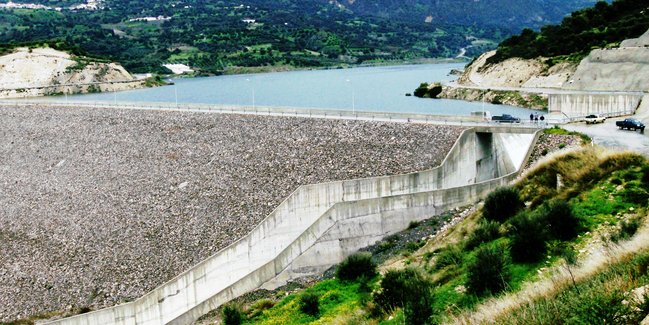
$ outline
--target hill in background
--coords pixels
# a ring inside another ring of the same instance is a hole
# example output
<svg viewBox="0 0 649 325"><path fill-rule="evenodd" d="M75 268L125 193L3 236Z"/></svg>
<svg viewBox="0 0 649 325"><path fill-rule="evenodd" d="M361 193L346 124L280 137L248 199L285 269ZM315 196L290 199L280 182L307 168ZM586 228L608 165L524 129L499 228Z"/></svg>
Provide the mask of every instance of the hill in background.
<svg viewBox="0 0 649 325"><path fill-rule="evenodd" d="M293 0L265 1L260 0L211 2L158 0L152 1L106 0L100 2L96 10L0 9L0 51L6 51L20 45L40 45L46 43L55 48L120 62L127 69L135 73L155 72L168 73L164 63L179 63L188 65L205 74L227 73L232 67L249 67L268 70L358 64L397 63L427 58L448 58L460 55L473 56L492 48L505 37L526 27L537 27L560 19L574 9L592 4L591 0L552 1L528 0L521 2L508 0L456 1L446 0L430 1L357 1L333 2L321 0L297 1ZM54 7L63 2L36 0L28 2Z"/></svg>

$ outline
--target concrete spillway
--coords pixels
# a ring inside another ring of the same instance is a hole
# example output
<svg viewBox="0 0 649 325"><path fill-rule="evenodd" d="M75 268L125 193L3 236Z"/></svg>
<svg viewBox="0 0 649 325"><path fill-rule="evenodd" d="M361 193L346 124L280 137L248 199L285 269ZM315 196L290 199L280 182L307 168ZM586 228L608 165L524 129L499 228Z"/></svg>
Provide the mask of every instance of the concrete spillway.
<svg viewBox="0 0 649 325"><path fill-rule="evenodd" d="M245 293L261 287L274 288L300 276L316 274L341 261L344 257L389 235L404 229L412 222L425 219L449 209L475 202L497 187L507 184L518 175L537 138L536 130L498 127L482 127L464 131L439 168L401 175L342 181L303 186L297 189L249 234L211 257L133 302L47 323L52 324L187 324L224 303Z"/></svg>
<svg viewBox="0 0 649 325"><path fill-rule="evenodd" d="M576 117L583 117L587 115L597 113L606 116L619 116L633 114L640 104L643 97L643 93L627 93L623 94L609 93L608 94L588 93L564 93L560 94L549 94L549 114L558 113L571 118Z"/></svg>

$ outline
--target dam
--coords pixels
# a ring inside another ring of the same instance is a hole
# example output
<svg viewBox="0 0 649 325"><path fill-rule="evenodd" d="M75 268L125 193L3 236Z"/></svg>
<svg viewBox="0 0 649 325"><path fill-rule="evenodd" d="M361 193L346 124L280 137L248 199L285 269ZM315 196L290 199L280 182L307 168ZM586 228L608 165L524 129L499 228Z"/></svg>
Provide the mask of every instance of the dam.
<svg viewBox="0 0 649 325"><path fill-rule="evenodd" d="M464 130L440 166L424 171L405 174L321 183L301 186L290 195L249 234L195 266L140 298L128 303L42 324L187 324L232 299L258 288L275 288L297 277L316 274L341 261L344 257L389 235L404 229L413 221L419 221L453 208L476 202L493 189L507 184L517 177L529 155L538 135L535 129L497 126L483 126Z"/></svg>

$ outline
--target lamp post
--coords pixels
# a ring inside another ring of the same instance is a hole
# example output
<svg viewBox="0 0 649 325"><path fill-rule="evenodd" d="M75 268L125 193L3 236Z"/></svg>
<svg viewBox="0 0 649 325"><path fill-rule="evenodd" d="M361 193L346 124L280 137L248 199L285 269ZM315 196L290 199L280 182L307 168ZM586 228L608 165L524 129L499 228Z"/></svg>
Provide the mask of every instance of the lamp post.
<svg viewBox="0 0 649 325"><path fill-rule="evenodd" d="M254 81L250 79L247 78L246 80L247 82L251 82L252 100L252 105L254 111L255 109L255 94Z"/></svg>
<svg viewBox="0 0 649 325"><path fill-rule="evenodd" d="M352 112L354 116L355 114L355 92L353 84L350 79L347 79L346 82L349 82L351 87L352 97Z"/></svg>
<svg viewBox="0 0 649 325"><path fill-rule="evenodd" d="M174 89L175 103L176 109L178 106L178 101L177 86L175 82L174 83Z"/></svg>

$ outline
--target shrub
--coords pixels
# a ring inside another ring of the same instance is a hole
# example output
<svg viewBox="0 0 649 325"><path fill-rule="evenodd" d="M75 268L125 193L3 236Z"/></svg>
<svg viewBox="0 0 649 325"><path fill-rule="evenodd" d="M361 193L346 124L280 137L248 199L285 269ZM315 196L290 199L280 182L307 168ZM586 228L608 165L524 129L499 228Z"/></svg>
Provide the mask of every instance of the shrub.
<svg viewBox="0 0 649 325"><path fill-rule="evenodd" d="M553 201L548 204L545 204L539 208L540 219L549 225L549 231L551 236L556 239L563 240L570 240L576 237L579 231L579 220L573 213L570 205L564 201Z"/></svg>
<svg viewBox="0 0 649 325"><path fill-rule="evenodd" d="M501 222L509 219L522 209L524 205L516 188L510 187L501 187L490 193L485 200L482 213L484 218L487 220Z"/></svg>
<svg viewBox="0 0 649 325"><path fill-rule="evenodd" d="M452 265L457 265L462 264L463 259L463 255L462 251L458 245L448 245L439 251L435 263L435 269L441 269L447 266Z"/></svg>
<svg viewBox="0 0 649 325"><path fill-rule="evenodd" d="M411 268L407 268L402 270L391 270L387 272L381 282L381 290L374 298L375 304L386 312L398 307L403 308L405 318L407 324L426 324L432 314L432 283L419 269Z"/></svg>
<svg viewBox="0 0 649 325"><path fill-rule="evenodd" d="M613 242L617 242L621 240L625 240L630 238L636 233L639 228L641 224L639 218L633 218L626 221L621 221L619 230L610 236Z"/></svg>
<svg viewBox="0 0 649 325"><path fill-rule="evenodd" d="M300 311L308 315L315 317L319 314L319 297L316 293L310 292L305 292L299 296L299 303L298 301Z"/></svg>
<svg viewBox="0 0 649 325"><path fill-rule="evenodd" d="M425 245L426 242L422 240L417 240L413 241L409 241L406 245L405 250L406 248L406 251L411 253L414 252L420 248Z"/></svg>
<svg viewBox="0 0 649 325"><path fill-rule="evenodd" d="M513 260L517 262L537 262L545 255L546 249L546 242L548 238L547 228L542 218L537 214L532 214L524 212L512 218L511 223L512 227L509 232L509 236L511 240L511 255Z"/></svg>
<svg viewBox="0 0 649 325"><path fill-rule="evenodd" d="M632 181L627 183L625 187L622 191L621 194L625 201L630 203L643 205L647 205L649 198L649 193L646 188L646 184L643 184L639 181Z"/></svg>
<svg viewBox="0 0 649 325"><path fill-rule="evenodd" d="M470 250L480 245L491 241L500 237L500 233L499 229L500 225L496 222L487 220L484 220L478 224L465 243L465 249Z"/></svg>
<svg viewBox="0 0 649 325"><path fill-rule="evenodd" d="M466 284L468 291L477 295L483 295L488 293L495 294L505 289L511 277L509 256L506 246L501 244L495 245L486 245L478 248L474 259L467 265L467 282Z"/></svg>
<svg viewBox="0 0 649 325"><path fill-rule="evenodd" d="M341 281L353 281L362 277L370 279L377 275L377 266L372 260L372 255L367 252L352 254L337 266L336 275Z"/></svg>
<svg viewBox="0 0 649 325"><path fill-rule="evenodd" d="M241 310L238 306L231 304L227 304L222 308L222 313L223 323L226 325L238 325L242 323L243 319L243 314Z"/></svg>
<svg viewBox="0 0 649 325"><path fill-rule="evenodd" d="M268 299L260 299L250 306L250 310L248 314L249 318L253 318L257 317L262 314L264 310L267 310L271 308L275 305L275 301Z"/></svg>
<svg viewBox="0 0 649 325"><path fill-rule="evenodd" d="M414 94L414 96L422 98L427 95L429 90L428 91L429 84L427 83L421 83L419 87L415 89Z"/></svg>

